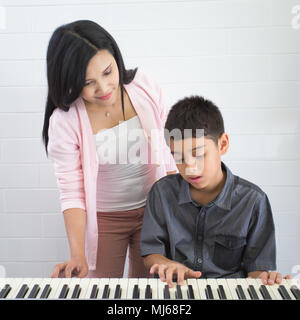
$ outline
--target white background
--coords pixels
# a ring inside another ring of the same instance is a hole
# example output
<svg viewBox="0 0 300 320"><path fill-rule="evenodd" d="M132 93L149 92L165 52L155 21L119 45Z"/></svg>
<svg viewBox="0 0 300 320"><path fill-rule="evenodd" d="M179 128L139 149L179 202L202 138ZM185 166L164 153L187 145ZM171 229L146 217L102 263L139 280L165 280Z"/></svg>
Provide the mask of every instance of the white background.
<svg viewBox="0 0 300 320"><path fill-rule="evenodd" d="M46 94L46 68L45 59L48 42L54 29L63 24L81 19L94 20L110 32L119 44L127 68L139 67L150 74L160 83L169 106L180 98L193 94L203 95L212 100L220 107L224 117L226 130L230 136L230 150L223 160L234 173L259 185L268 195L272 206L276 228L278 270L284 274L299 270L300 258L300 29L292 28L292 7L300 4L300 0L220 0L200 1L88 0L9 0L0 2L6 13L6 21L0 24L0 265L5 266L7 277L48 277L54 265L69 258L69 251L52 164L46 157L41 137Z"/></svg>

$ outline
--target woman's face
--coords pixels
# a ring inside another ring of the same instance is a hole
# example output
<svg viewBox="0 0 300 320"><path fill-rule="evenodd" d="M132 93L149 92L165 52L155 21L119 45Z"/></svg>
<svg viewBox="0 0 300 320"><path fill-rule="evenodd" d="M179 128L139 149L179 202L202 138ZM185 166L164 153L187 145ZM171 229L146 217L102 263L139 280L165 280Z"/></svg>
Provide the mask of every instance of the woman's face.
<svg viewBox="0 0 300 320"><path fill-rule="evenodd" d="M119 95L119 73L117 64L112 54L108 50L104 49L98 51L97 54L92 57L88 64L86 72L86 76L85 85L81 93L81 96L85 101L88 105L108 106L112 105L116 102Z"/></svg>

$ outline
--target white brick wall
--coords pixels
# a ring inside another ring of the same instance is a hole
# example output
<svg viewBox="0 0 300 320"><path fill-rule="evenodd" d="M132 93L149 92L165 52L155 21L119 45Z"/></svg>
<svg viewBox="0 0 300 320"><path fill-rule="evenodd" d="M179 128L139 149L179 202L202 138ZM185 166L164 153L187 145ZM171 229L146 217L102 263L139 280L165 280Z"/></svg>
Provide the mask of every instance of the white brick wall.
<svg viewBox="0 0 300 320"><path fill-rule="evenodd" d="M278 269L284 274L292 272L293 266L300 265L300 141L300 29L292 29L292 7L300 4L300 0L205 0L201 1L141 0L90 0L85 2L81 0L2 0L0 4L0 20L5 11L5 21L0 21L0 263L4 266L9 277L27 276L42 277L49 276L54 264L68 258L69 252L52 164L46 158L41 140L41 134L46 92L45 58L48 41L55 27L79 19L94 20L110 31L119 44L127 67L141 67L156 79L162 85L168 105L187 95L200 94L214 101L222 109L226 129L230 135L231 148L224 159L233 172L261 186L269 196L274 214L278 252Z"/></svg>

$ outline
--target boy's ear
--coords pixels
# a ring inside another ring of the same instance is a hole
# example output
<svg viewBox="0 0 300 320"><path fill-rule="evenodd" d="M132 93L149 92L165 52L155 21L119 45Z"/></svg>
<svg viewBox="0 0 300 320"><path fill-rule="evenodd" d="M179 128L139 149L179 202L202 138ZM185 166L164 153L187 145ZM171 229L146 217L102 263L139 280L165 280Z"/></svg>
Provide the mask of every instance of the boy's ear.
<svg viewBox="0 0 300 320"><path fill-rule="evenodd" d="M218 141L219 151L221 155L225 155L227 153L229 146L229 137L227 133L223 133L219 139Z"/></svg>

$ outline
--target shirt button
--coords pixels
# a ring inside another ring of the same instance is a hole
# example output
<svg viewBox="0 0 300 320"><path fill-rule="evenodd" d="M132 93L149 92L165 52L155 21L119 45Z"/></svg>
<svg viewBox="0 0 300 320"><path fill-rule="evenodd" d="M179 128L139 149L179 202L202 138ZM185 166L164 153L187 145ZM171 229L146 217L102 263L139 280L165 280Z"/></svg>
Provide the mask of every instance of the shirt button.
<svg viewBox="0 0 300 320"><path fill-rule="evenodd" d="M197 259L198 264L200 264L204 261L200 258Z"/></svg>

